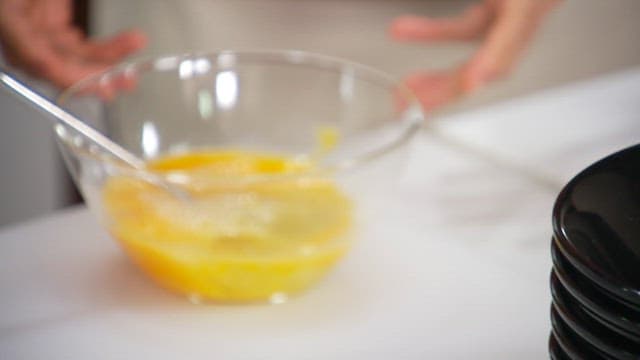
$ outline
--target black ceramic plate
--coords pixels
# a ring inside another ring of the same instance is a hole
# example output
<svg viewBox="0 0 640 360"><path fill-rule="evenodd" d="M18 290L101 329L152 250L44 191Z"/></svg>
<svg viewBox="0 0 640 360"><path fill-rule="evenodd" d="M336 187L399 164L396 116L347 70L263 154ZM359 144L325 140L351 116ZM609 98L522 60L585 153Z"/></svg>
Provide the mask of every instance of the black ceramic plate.
<svg viewBox="0 0 640 360"><path fill-rule="evenodd" d="M557 313L567 326L573 330L578 336L595 348L615 359L636 360L640 357L640 344L629 340L612 331L608 328L595 321L584 312L582 306L570 296L558 281L554 281L554 277L552 275L551 286L551 291L553 299L553 305Z"/></svg>
<svg viewBox="0 0 640 360"><path fill-rule="evenodd" d="M613 360L615 358L601 352L581 338L572 330L567 325L558 314L554 307L552 305L551 312L552 334L563 353L568 359L577 360L591 359L596 360Z"/></svg>
<svg viewBox="0 0 640 360"><path fill-rule="evenodd" d="M553 241L552 242L551 252L554 265L554 274L563 286L570 294L572 297L583 305L586 312L597 321L622 335L634 341L640 342L640 312L636 309L617 301L612 297L573 268L570 263L566 260Z"/></svg>
<svg viewBox="0 0 640 360"><path fill-rule="evenodd" d="M568 356L562 349L558 343L555 337L552 332L549 338L548 348L549 350L549 355L551 360L572 360Z"/></svg>
<svg viewBox="0 0 640 360"><path fill-rule="evenodd" d="M640 144L605 158L587 168L568 183L557 198L553 212L553 221L554 231L559 246L568 259L577 269L602 287L640 306Z"/></svg>
<svg viewBox="0 0 640 360"><path fill-rule="evenodd" d="M570 272L573 278L576 278L591 285L591 288L596 289L597 292L602 294L612 301L618 303L628 309L630 309L640 314L640 304L629 300L627 297L620 296L620 292L616 291L611 291L611 287L602 287L599 282L595 281L592 277L590 277L573 264L575 263L570 260L570 255L565 252L562 247L563 240L553 235L552 242L552 258L555 254L554 251L561 256L562 264L565 264L565 269L570 269Z"/></svg>

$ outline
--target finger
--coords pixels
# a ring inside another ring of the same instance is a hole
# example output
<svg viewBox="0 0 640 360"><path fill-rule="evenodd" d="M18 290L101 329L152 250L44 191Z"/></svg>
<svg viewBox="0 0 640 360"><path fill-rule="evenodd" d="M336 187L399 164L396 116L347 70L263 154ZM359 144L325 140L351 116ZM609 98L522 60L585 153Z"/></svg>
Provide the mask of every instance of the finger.
<svg viewBox="0 0 640 360"><path fill-rule="evenodd" d="M60 29L51 35L55 42L63 46L70 47L74 47L79 46L82 42L86 41L84 36L81 30L72 26L68 26Z"/></svg>
<svg viewBox="0 0 640 360"><path fill-rule="evenodd" d="M475 38L479 36L485 31L489 24L492 17L492 8L485 3L473 5L466 9L460 16L452 18L437 19L415 16L404 16L396 19L391 23L390 32L393 37L398 40L438 41L449 40L466 40Z"/></svg>
<svg viewBox="0 0 640 360"><path fill-rule="evenodd" d="M79 94L86 96L96 96L102 100L108 102L113 100L123 92L129 92L135 90L138 85L138 73L133 69L124 69L126 70L107 74L100 76L97 80L93 80L86 84L79 90Z"/></svg>
<svg viewBox="0 0 640 360"><path fill-rule="evenodd" d="M71 0L30 0L30 16L32 23L42 30L53 31L70 25L72 20L72 4Z"/></svg>
<svg viewBox="0 0 640 360"><path fill-rule="evenodd" d="M147 42L146 36L141 32L137 30L133 30L129 31L123 32L107 40L98 42L88 42L86 49L86 56L94 61L98 61L110 63L114 63L135 52L140 50L146 46Z"/></svg>
<svg viewBox="0 0 640 360"><path fill-rule="evenodd" d="M424 110L428 112L443 106L459 98L462 94L459 85L459 73L455 70L450 71L434 72L426 72L414 74L408 77L405 81L406 85L411 89L419 100Z"/></svg>
<svg viewBox="0 0 640 360"><path fill-rule="evenodd" d="M114 75L111 81L113 88L117 91L123 91L128 92L134 90L138 85L138 74L134 71L126 71L126 70Z"/></svg>
<svg viewBox="0 0 640 360"><path fill-rule="evenodd" d="M95 94L100 97L103 101L107 102L111 102L116 96L117 94L117 90L113 82L106 82L99 84L95 89Z"/></svg>
<svg viewBox="0 0 640 360"><path fill-rule="evenodd" d="M51 44L51 46L59 52L69 54L70 56L83 57L85 53L86 42L87 42L84 36L80 30L74 27L69 26L50 33L47 35Z"/></svg>
<svg viewBox="0 0 640 360"><path fill-rule="evenodd" d="M509 73L516 62L530 41L533 34L538 27L541 19L549 7L538 0L502 1L502 7L497 10L495 21L488 32L485 41L465 67L462 76L462 86L465 91L470 92L490 81Z"/></svg>
<svg viewBox="0 0 640 360"><path fill-rule="evenodd" d="M63 89L68 87L90 76L104 71L109 68L110 65L98 63L87 63L73 59L57 57L53 57L47 61L46 67L41 68L38 74L52 82L56 86Z"/></svg>
<svg viewBox="0 0 640 360"><path fill-rule="evenodd" d="M54 48L51 43L42 37L38 38L36 37L26 44L13 48L11 59L28 73L48 80L58 87L63 88L67 87L88 76L106 69L109 64L90 62L86 62L79 58L66 52L61 52Z"/></svg>

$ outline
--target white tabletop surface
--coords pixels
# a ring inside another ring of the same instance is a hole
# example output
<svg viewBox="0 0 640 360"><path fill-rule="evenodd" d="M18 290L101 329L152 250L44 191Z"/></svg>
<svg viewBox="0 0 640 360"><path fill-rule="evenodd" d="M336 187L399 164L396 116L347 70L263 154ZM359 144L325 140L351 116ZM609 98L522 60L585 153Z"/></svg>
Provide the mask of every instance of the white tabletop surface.
<svg viewBox="0 0 640 360"><path fill-rule="evenodd" d="M384 220L369 223L348 258L316 288L284 304L272 306L228 306L194 305L155 286L139 273L83 207L69 209L38 220L0 230L0 359L90 359L143 358L162 359L195 358L236 359L539 359L547 358L550 259L551 211L559 187L589 163L640 140L640 68L546 92L442 120L411 143L410 165L392 194Z"/></svg>

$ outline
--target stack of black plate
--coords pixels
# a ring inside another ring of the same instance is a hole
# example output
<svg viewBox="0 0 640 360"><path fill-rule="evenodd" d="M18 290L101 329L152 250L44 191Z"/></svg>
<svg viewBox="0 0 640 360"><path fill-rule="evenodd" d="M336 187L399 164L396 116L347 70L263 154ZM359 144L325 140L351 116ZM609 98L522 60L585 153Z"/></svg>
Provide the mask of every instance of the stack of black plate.
<svg viewBox="0 0 640 360"><path fill-rule="evenodd" d="M594 164L575 177L561 192L555 205L553 214L554 236L551 249L554 267L551 276L551 288L553 303L551 310L552 332L549 343L549 351L552 359L640 359L640 144L614 154Z"/></svg>

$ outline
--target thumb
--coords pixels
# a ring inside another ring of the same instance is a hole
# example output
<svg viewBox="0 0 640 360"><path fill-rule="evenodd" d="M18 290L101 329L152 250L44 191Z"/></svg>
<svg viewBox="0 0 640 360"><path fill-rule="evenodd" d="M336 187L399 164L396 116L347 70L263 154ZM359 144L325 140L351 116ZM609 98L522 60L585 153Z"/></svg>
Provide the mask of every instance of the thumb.
<svg viewBox="0 0 640 360"><path fill-rule="evenodd" d="M483 86L488 82L496 79L510 72L529 43L543 16L549 10L549 6L542 7L539 0L522 0L520 1L505 1L496 12L495 20L490 28L484 41L481 46L471 59L463 68L461 80L461 84L464 91L471 92Z"/></svg>

